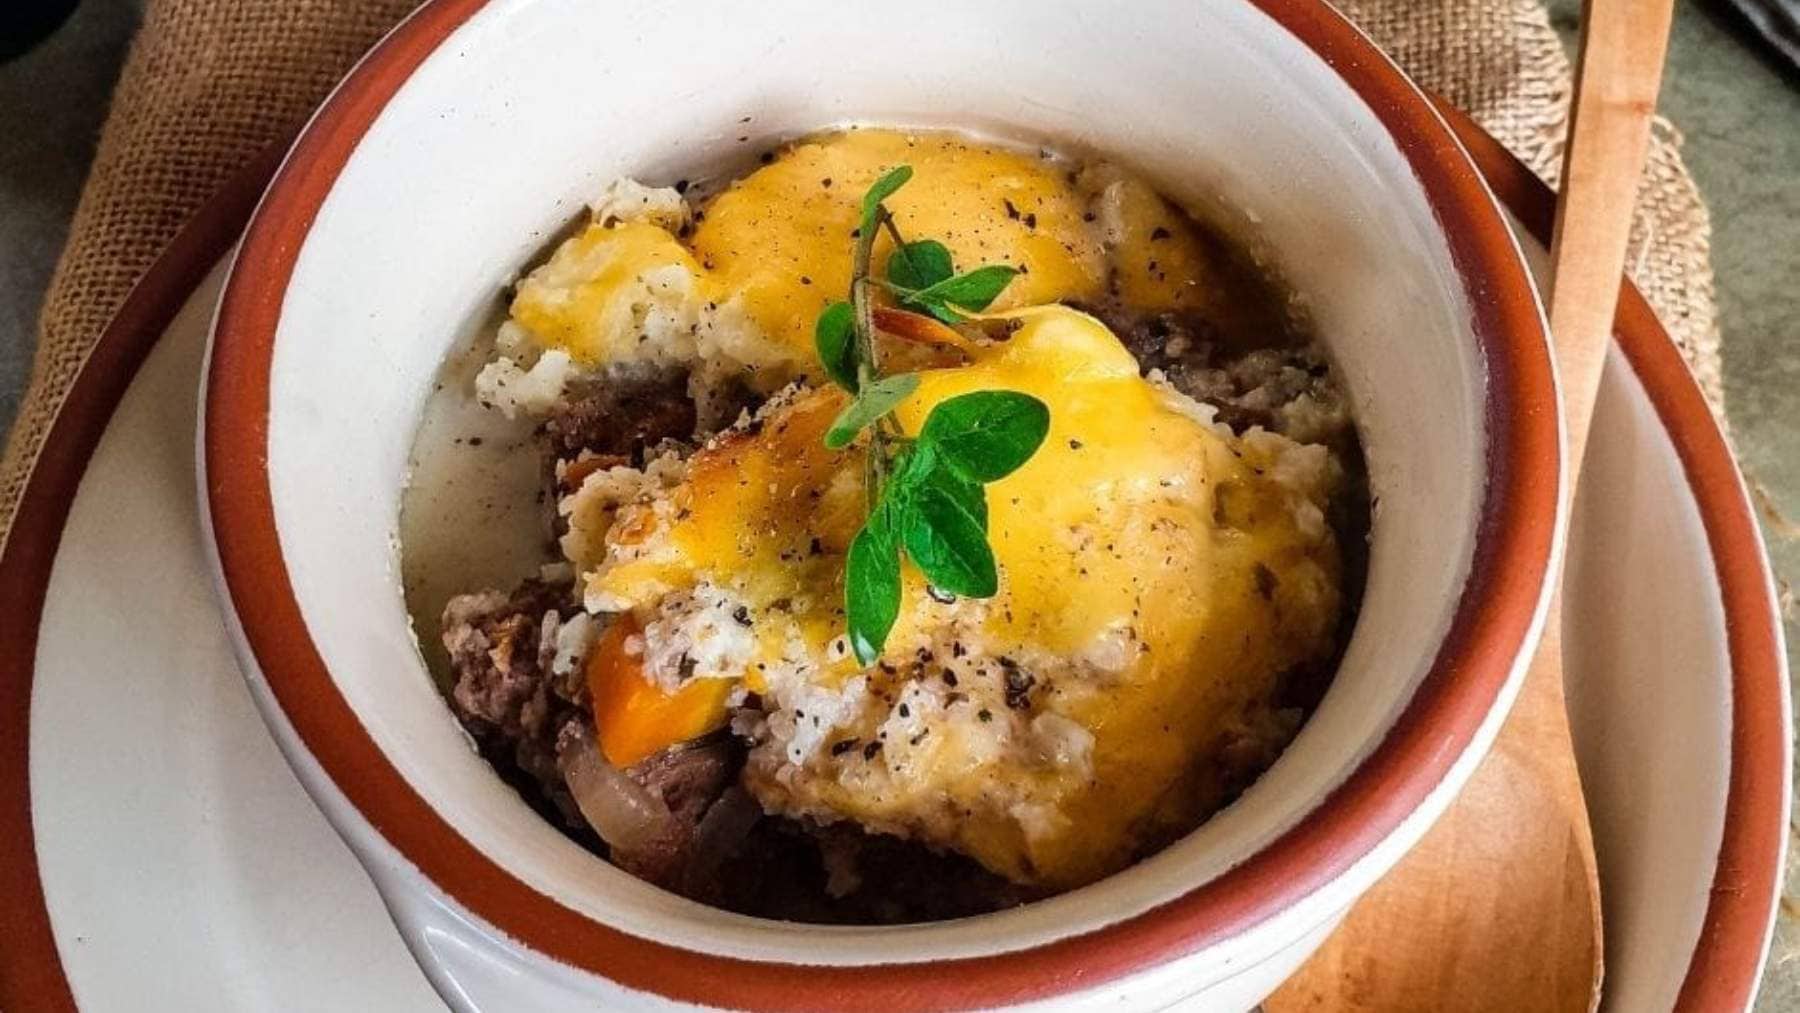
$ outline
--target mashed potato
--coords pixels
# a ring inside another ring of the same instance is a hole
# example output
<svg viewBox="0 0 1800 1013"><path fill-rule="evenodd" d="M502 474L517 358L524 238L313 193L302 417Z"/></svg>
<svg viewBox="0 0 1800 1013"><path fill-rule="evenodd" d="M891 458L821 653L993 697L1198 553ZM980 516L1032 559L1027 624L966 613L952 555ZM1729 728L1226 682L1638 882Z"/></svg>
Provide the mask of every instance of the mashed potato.
<svg viewBox="0 0 1800 1013"><path fill-rule="evenodd" d="M1066 308L1023 310L1011 339L977 350L967 365L930 371L897 414L911 432L937 402L974 389L1024 390L1050 406L1051 432L1035 457L986 491L1001 593L983 601L935 597L908 564L901 615L877 666L858 666L843 640L843 554L865 511L860 455L827 451L820 438L844 399L835 389L795 390L694 455L678 473L667 463L623 500L618 475L598 473L563 505L587 565L579 580L590 610L631 613L642 629L644 672L671 689L691 679L732 679L760 703L737 714L736 728L754 742L744 783L769 811L833 822L843 820L963 853L1020 884L1067 889L1113 872L1216 807L1222 757L1278 718L1268 700L1282 672L1329 656L1339 609L1339 552L1323 513L1338 475L1325 450L1257 429L1237 438L1202 405L1140 376L1136 361L1098 320Z"/></svg>

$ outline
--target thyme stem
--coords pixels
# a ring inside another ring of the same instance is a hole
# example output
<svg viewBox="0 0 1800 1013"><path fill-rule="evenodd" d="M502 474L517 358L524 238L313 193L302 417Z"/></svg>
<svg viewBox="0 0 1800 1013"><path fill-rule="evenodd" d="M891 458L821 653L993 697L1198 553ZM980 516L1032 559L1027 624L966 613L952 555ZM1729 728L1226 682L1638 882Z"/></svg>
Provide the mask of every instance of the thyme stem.
<svg viewBox="0 0 1800 1013"><path fill-rule="evenodd" d="M885 226L895 242L897 251L904 255L904 242L890 213L884 206L877 209L876 227L858 232L853 254L853 269L850 295L853 312L854 339L857 349L857 367L859 388L879 378L871 286L872 254L877 230ZM870 446L865 473L865 485L870 511L879 503L881 489L890 474L892 459L891 441L905 437L896 424L885 416L870 428Z"/></svg>

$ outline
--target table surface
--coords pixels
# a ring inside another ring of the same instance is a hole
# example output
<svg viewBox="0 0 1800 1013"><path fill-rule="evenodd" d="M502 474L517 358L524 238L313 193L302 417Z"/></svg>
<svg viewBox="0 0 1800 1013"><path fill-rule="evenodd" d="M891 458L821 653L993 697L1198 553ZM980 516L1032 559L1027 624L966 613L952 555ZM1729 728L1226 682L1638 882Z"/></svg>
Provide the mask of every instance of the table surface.
<svg viewBox="0 0 1800 1013"><path fill-rule="evenodd" d="M1768 54L1724 5L1683 1L1678 6L1661 108L1685 136L1684 156L1712 209L1727 405L1745 469L1789 518L1800 514L1800 311L1800 76ZM31 363L37 311L94 149L113 81L141 11L141 0L85 0L62 29L32 52L0 68L0 220L7 224L0 234L0 430L11 423ZM1800 1010L1800 921L1783 918L1758 1009ZM1785 585L1800 583L1800 541L1765 529L1777 570ZM1550 0L1552 18L1572 46L1580 0ZM1800 621L1790 615L1787 626L1791 660L1800 641ZM1789 889L1800 893L1800 863L1790 864Z"/></svg>

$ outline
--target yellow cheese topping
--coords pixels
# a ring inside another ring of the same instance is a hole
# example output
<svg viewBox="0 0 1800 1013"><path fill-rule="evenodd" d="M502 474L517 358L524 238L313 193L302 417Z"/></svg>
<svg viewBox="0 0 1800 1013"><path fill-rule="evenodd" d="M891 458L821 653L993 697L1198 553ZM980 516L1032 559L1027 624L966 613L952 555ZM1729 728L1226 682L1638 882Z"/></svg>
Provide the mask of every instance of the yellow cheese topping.
<svg viewBox="0 0 1800 1013"><path fill-rule="evenodd" d="M1001 590L988 601L936 602L908 564L901 616L887 643L886 665L865 673L833 641L842 630L842 553L863 517L862 454L827 451L820 436L844 401L838 391L810 391L768 417L757 432L734 433L693 458L688 478L661 503L628 507L615 523L610 556L589 578L588 593L653 618L665 597L707 583L745 602L757 645L736 673L760 676L757 663L803 651L811 659L804 678L828 689L865 677L871 690L835 734L875 742L910 677L908 663L954 636L964 675L932 734L901 742L890 736L877 754L817 752L780 777L753 759L750 786L768 807L827 819L843 818L967 853L992 870L1024 883L1069 888L1115 871L1217 805L1211 766L1267 700L1279 673L1328 654L1339 605L1337 547L1318 516L1330 488L1323 453L1264 433L1240 440L1209 424L1196 404L1140 377L1134 359L1101 323L1073 310L1047 306L1018 313L1022 326L1007 342L977 351L966 366L929 371L898 413L905 430L915 433L934 404L977 388L1025 391L1049 405L1047 441L1023 467L986 489ZM1040 733L1047 727L1083 731L1092 745L1074 760L1048 755ZM1020 669L1031 674L1030 693L1014 693Z"/></svg>
<svg viewBox="0 0 1800 1013"><path fill-rule="evenodd" d="M537 341L591 365L647 356L678 359L723 355L757 372L765 391L815 367L812 326L825 304L847 297L853 244L863 192L887 170L903 163L914 167L914 178L887 202L905 236L944 242L960 270L990 263L1012 264L1023 271L1003 292L994 309L1101 297L1109 281L1109 265L1085 194L1066 170L1040 157L943 133L906 133L872 129L847 131L792 146L712 199L684 239L648 222L595 221L559 247L546 263L520 282L511 315ZM875 241L873 268L881 275L893 244L885 233Z"/></svg>
<svg viewBox="0 0 1800 1013"><path fill-rule="evenodd" d="M1098 243L1083 221L1087 202L1062 171L1040 158L946 134L909 135L883 130L858 130L794 147L770 165L744 178L711 203L693 237L693 248L724 292L742 295L749 314L771 338L803 358L812 356L812 324L828 301L845 298L850 283L852 234L859 221L861 195L886 171L901 163L913 166L913 179L885 202L907 238L932 238L946 244L960 270L986 263L1012 264L1024 270L1002 294L994 309L1094 297L1103 289L1106 266ZM885 234L877 240L872 267L881 276L893 244Z"/></svg>

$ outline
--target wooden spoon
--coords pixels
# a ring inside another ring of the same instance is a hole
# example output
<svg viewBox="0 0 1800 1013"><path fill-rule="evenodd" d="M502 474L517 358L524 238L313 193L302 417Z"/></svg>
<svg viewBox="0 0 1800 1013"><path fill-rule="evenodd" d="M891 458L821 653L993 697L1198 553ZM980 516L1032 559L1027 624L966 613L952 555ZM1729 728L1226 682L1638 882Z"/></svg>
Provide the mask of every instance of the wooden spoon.
<svg viewBox="0 0 1800 1013"><path fill-rule="evenodd" d="M1553 600L1541 642L1516 703L1489 756L1450 809L1413 852L1353 908L1334 937L1264 1005L1270 1011L1582 1011L1598 1006L1603 967L1600 899L1592 838L1573 751L1564 699L1560 591ZM1549 316L1563 400L1572 499L1616 309L1632 211L1666 50L1674 0L1587 0L1553 245Z"/></svg>

